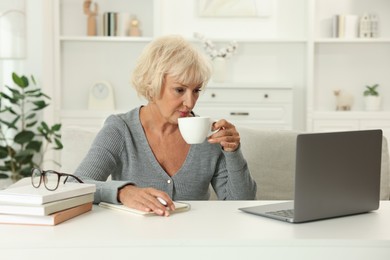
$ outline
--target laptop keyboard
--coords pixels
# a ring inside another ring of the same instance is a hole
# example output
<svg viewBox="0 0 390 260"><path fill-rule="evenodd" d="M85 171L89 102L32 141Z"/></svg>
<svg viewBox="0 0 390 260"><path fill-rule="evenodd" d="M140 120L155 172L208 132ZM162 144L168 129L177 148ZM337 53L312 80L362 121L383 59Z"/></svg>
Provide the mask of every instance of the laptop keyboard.
<svg viewBox="0 0 390 260"><path fill-rule="evenodd" d="M267 212L266 214L282 217L289 218L293 218L294 214L294 209L289 209L287 210L283 210Z"/></svg>

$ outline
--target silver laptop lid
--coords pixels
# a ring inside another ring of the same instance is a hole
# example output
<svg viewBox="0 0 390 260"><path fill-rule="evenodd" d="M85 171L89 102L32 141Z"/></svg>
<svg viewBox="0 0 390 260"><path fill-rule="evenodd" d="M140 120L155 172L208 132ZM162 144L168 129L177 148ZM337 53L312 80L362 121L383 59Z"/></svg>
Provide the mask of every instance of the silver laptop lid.
<svg viewBox="0 0 390 260"><path fill-rule="evenodd" d="M379 205L382 140L382 130L364 130L358 131L300 134L297 138L294 213L294 221L299 222L360 213L378 209Z"/></svg>

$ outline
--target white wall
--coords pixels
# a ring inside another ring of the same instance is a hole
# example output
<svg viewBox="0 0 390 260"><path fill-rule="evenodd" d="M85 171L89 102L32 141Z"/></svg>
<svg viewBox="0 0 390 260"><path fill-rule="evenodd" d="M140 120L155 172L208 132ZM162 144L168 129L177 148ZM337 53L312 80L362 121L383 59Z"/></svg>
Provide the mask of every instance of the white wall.
<svg viewBox="0 0 390 260"><path fill-rule="evenodd" d="M306 25L305 27L303 16L297 18L296 14L305 12L305 0L277 0L257 0L261 5L259 9L264 8L267 16L228 18L224 17L218 18L201 17L198 15L199 1L166 0L162 2L161 11L162 15L161 20L161 34L177 33L188 37L192 37L194 32L201 32L213 38L240 39L254 39L277 38L304 38Z"/></svg>

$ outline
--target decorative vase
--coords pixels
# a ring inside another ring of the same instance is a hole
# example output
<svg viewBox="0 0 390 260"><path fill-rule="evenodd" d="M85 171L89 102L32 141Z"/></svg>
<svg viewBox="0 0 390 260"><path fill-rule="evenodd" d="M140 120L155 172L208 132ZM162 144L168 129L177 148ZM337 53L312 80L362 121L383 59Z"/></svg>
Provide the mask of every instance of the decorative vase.
<svg viewBox="0 0 390 260"><path fill-rule="evenodd" d="M226 59L221 57L215 57L217 58L213 59L213 69L212 80L215 82L224 82L226 79L226 67L227 69Z"/></svg>
<svg viewBox="0 0 390 260"><path fill-rule="evenodd" d="M368 111L376 111L380 110L381 104L381 97L379 96L367 96L364 98L365 106L365 110Z"/></svg>

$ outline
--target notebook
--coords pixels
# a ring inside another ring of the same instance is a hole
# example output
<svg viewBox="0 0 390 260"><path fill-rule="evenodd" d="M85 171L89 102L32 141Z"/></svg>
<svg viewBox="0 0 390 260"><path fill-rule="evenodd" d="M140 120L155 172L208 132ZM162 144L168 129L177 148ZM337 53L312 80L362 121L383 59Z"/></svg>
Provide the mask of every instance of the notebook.
<svg viewBox="0 0 390 260"><path fill-rule="evenodd" d="M155 213L153 212L147 212L135 209L130 208L122 204L113 204L104 202L100 202L98 206L108 209L118 210L124 212L133 213L139 215L148 216L155 215ZM175 209L176 207L175 211L171 211L170 213L176 213L190 210L191 207L189 203L174 201Z"/></svg>
<svg viewBox="0 0 390 260"><path fill-rule="evenodd" d="M380 180L382 145L382 130L361 130L359 131L331 132L327 133L306 133L297 135L295 171L295 183L294 200L281 203L240 208L244 212L272 218L293 223L297 223L357 214L372 211L379 208L380 194Z"/></svg>

